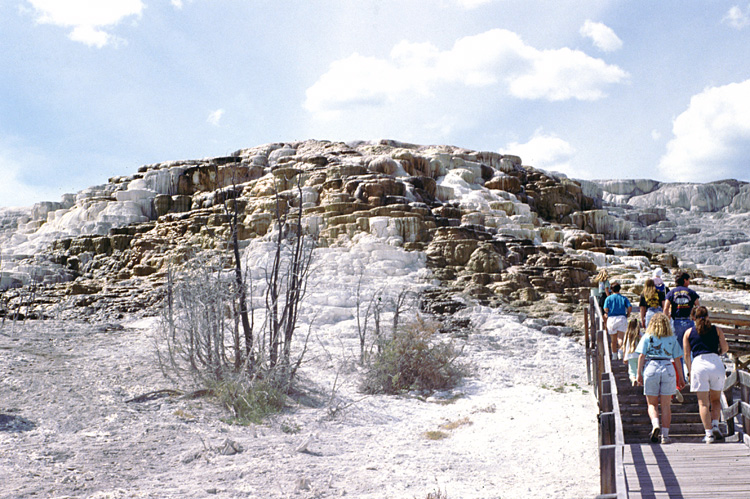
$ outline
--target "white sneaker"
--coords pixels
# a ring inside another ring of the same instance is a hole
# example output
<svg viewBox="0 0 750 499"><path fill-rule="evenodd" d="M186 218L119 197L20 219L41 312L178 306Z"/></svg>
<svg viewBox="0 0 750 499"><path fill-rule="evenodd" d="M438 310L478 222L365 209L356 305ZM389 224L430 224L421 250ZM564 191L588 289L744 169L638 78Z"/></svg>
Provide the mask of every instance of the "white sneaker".
<svg viewBox="0 0 750 499"><path fill-rule="evenodd" d="M713 436L715 440L720 440L724 439L724 436L719 428L720 427L713 427L712 430L712 436Z"/></svg>
<svg viewBox="0 0 750 499"><path fill-rule="evenodd" d="M661 435L661 444L665 445L667 444L671 444L672 442L670 437L669 436Z"/></svg>
<svg viewBox="0 0 750 499"><path fill-rule="evenodd" d="M713 435L706 435L703 440L704 443L708 444L712 444L716 441Z"/></svg>
<svg viewBox="0 0 750 499"><path fill-rule="evenodd" d="M678 390L677 390L675 394L675 398L678 403L682 403L684 402L684 398L682 393Z"/></svg>

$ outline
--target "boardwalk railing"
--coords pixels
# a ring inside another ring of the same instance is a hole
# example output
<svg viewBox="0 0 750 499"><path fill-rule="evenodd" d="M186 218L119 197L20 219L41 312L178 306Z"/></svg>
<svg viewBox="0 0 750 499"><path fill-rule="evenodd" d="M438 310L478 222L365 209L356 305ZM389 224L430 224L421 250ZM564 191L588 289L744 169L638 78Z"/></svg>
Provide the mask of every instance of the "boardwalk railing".
<svg viewBox="0 0 750 499"><path fill-rule="evenodd" d="M734 416L742 416L742 426L744 431L742 437L745 444L750 446L750 436L746 433L750 427L750 372L743 370L735 370L727 377L724 388L728 406L722 410L723 416L726 421L733 421ZM740 399L732 404L731 394L734 387L739 385L740 389ZM733 433L733 424L732 429L731 433Z"/></svg>
<svg viewBox="0 0 750 499"><path fill-rule="evenodd" d="M587 371L589 382L596 380L593 384L599 407L599 448L600 470L600 494L596 499L627 499L627 491L623 461L624 453L624 437L616 382L612 372L610 343L605 331L602 312L596 300L591 296L588 308L584 309Z"/></svg>

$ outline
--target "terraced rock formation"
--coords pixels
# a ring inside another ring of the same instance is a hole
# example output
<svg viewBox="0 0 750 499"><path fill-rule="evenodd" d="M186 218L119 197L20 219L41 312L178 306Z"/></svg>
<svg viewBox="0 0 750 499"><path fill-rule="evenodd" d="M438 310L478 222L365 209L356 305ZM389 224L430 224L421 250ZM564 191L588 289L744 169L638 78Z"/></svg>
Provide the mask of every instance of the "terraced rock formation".
<svg viewBox="0 0 750 499"><path fill-rule="evenodd" d="M231 156L145 165L132 175L112 178L108 183L66 196L59 203L38 203L26 214L5 223L0 242L4 247L3 286L9 289L21 283L37 286L32 300L28 291L10 289L5 293L6 309L23 308L24 315L53 316L64 302L90 314L120 314L156 304L168 269L178 266L199 251L226 252L234 226L233 215L238 214L237 235L241 246L254 238L266 237L279 216L290 216L323 246L348 245L359 233L371 234L397 247L425 252L445 295L464 294L491 305L538 306L539 297L552 297L551 310L574 305L588 293L589 277L609 252L606 239L628 239L632 223L602 210L602 198L586 195L580 183L525 166L518 157L445 146L421 146L390 141L349 143L308 140L300 142L268 144L236 151Z"/></svg>

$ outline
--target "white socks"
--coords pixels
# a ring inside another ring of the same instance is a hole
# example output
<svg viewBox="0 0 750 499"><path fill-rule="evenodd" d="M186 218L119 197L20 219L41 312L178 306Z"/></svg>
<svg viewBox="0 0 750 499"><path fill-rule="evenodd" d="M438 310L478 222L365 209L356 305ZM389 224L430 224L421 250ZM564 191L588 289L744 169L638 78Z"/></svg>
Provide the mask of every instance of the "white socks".
<svg viewBox="0 0 750 499"><path fill-rule="evenodd" d="M654 428L659 428L659 418L652 418L651 420L653 429Z"/></svg>

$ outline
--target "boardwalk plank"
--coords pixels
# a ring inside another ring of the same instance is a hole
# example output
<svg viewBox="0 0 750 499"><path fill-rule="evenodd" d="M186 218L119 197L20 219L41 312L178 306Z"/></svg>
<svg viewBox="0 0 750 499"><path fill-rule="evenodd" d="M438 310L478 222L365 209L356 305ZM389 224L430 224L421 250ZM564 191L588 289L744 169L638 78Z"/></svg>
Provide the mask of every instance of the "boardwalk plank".
<svg viewBox="0 0 750 499"><path fill-rule="evenodd" d="M630 499L649 498L668 498L697 499L710 498L721 499L750 497L750 449L742 443L733 442L710 445L699 443L687 443L681 442L665 446L650 444L630 444L625 447L624 464ZM726 474L731 468L731 478Z"/></svg>

